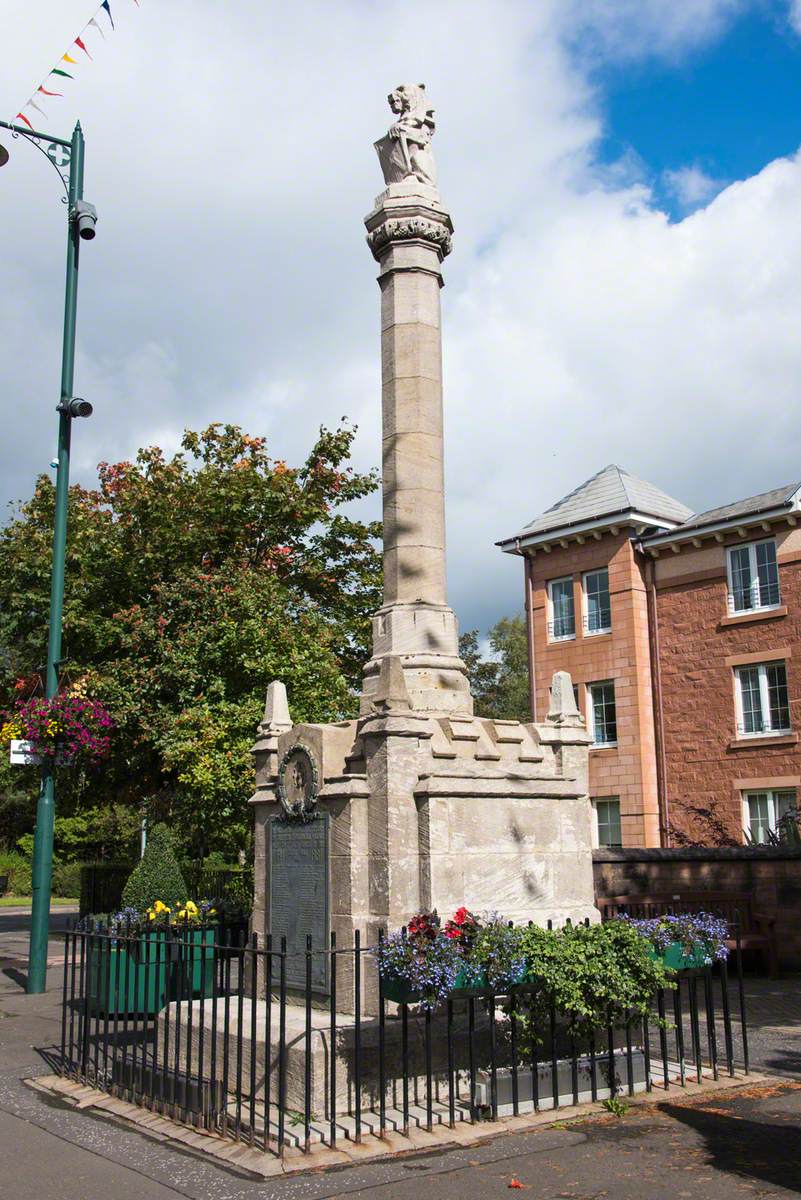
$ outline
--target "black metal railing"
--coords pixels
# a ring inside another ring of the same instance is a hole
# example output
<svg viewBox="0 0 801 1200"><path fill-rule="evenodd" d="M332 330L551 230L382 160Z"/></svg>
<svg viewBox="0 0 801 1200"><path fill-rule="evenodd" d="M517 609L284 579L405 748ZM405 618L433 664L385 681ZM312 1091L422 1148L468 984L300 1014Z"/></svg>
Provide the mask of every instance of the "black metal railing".
<svg viewBox="0 0 801 1200"><path fill-rule="evenodd" d="M61 1074L173 1118L276 1154L365 1137L513 1115L657 1089L667 1090L749 1067L741 950L736 932L734 995L727 962L680 974L677 988L657 992L649 1015L617 1014L599 1028L579 1033L552 1003L544 1005L536 981L497 994L487 990L452 996L435 1012L389 1001L377 967L377 945L363 944L357 932L352 945L315 947L309 937L301 954L289 954L285 940L220 940L217 929L168 929L143 933L89 923L69 929L65 944L61 1047ZM313 990L314 960L327 955L329 986L326 995ZM305 988L289 988L289 960L295 957L304 969Z"/></svg>

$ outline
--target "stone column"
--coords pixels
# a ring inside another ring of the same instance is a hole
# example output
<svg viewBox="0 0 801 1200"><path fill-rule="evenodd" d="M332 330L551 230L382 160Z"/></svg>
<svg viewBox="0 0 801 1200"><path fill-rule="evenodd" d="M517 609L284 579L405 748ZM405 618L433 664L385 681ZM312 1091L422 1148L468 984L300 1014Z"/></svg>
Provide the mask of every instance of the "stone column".
<svg viewBox="0 0 801 1200"><path fill-rule="evenodd" d="M361 710L368 712L383 657L399 655L413 711L472 713L472 703L464 666L458 655L458 628L454 612L447 606L446 585L440 291L442 284L441 264L451 247L452 222L435 188L413 179L390 184L377 198L375 208L366 219L368 245L380 266L382 367L384 603L373 621L373 656L365 668Z"/></svg>

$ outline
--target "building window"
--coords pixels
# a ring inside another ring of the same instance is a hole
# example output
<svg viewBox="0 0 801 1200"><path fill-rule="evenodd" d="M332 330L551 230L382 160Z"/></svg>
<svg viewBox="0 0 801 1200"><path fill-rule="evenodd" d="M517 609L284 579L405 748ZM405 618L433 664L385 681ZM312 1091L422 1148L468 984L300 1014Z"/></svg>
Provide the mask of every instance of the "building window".
<svg viewBox="0 0 801 1200"><path fill-rule="evenodd" d="M775 541L771 539L728 549L728 578L729 586L728 603L730 611L736 613L776 607L780 604L780 590Z"/></svg>
<svg viewBox="0 0 801 1200"><path fill-rule="evenodd" d="M620 802L618 798L593 799L593 812L597 846L616 847L622 847Z"/></svg>
<svg viewBox="0 0 801 1200"><path fill-rule="evenodd" d="M777 834L781 821L789 814L796 815L796 792L792 789L786 790L762 790L743 793L743 812L744 832L748 841L755 843L765 843L769 841L769 834Z"/></svg>
<svg viewBox="0 0 801 1200"><path fill-rule="evenodd" d="M573 576L550 581L548 586L549 595L550 618L548 627L550 640L555 641L575 638L575 620L573 586Z"/></svg>
<svg viewBox="0 0 801 1200"><path fill-rule="evenodd" d="M752 736L790 731L790 716L785 662L773 662L739 667L735 671L737 686L736 692L738 707L738 732L743 736Z"/></svg>
<svg viewBox="0 0 801 1200"><path fill-rule="evenodd" d="M609 632L611 628L611 613L608 570L605 568L598 571L590 572L584 575L584 622L585 632L589 635Z"/></svg>
<svg viewBox="0 0 801 1200"><path fill-rule="evenodd" d="M615 690L613 681L605 681L587 685L589 695L588 714L589 725L595 746L616 746L617 740Z"/></svg>

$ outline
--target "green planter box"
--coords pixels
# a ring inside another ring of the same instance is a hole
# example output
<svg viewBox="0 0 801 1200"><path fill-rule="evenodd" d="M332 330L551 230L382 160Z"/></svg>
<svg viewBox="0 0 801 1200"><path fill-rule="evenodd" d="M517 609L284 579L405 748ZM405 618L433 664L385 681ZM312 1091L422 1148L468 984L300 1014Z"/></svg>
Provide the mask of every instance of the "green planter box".
<svg viewBox="0 0 801 1200"><path fill-rule="evenodd" d="M651 952L653 958L661 958L667 968L676 971L702 969L706 966L706 952L702 949L696 949L690 955L685 954L682 944L678 942L671 942L662 954L655 949Z"/></svg>
<svg viewBox="0 0 801 1200"><path fill-rule="evenodd" d="M116 943L107 937L89 940L87 969L89 1002L94 1011L111 1015L155 1014L163 1008L168 999L168 981L170 973L169 949L164 932L158 931Z"/></svg>
<svg viewBox="0 0 801 1200"><path fill-rule="evenodd" d="M383 980L383 992L385 999L398 1003L419 1003L422 998L422 993L412 988L405 979L397 977L385 976ZM468 982L469 977L466 972L459 972L454 981L454 985L450 993L451 998L463 998L486 995L490 990L484 972L478 983ZM503 994L503 990L499 990L496 994Z"/></svg>
<svg viewBox="0 0 801 1200"><path fill-rule="evenodd" d="M180 947L175 943L173 951L173 960L170 964L169 991L169 999L209 998L214 994L215 974L215 950L217 934L217 928L191 929L179 933L176 938L181 943Z"/></svg>

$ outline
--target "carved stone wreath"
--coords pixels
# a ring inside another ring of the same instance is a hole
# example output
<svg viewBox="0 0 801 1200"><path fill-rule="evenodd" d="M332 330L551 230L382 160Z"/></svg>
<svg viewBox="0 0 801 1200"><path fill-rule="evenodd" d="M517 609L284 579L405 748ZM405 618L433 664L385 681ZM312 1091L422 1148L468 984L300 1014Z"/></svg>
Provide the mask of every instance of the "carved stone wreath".
<svg viewBox="0 0 801 1200"><path fill-rule="evenodd" d="M368 244L375 257L387 245L393 241L424 240L432 243L438 247L444 257L450 253L452 246L451 234L445 224L422 217L387 219L366 235Z"/></svg>
<svg viewBox="0 0 801 1200"><path fill-rule="evenodd" d="M279 800L287 817L294 820L309 821L316 815L316 803L319 790L319 777L316 763L313 756L307 747L301 743L297 743L288 750L279 763L276 788Z"/></svg>

